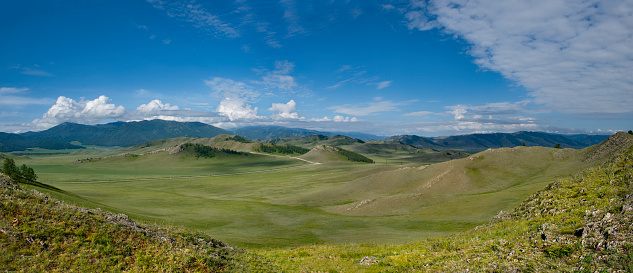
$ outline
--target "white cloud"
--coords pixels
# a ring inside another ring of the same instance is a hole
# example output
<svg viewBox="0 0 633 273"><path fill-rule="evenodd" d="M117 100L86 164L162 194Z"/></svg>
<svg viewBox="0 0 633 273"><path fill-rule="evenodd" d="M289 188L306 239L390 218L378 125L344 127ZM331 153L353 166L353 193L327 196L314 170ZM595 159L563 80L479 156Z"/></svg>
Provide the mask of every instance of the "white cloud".
<svg viewBox="0 0 633 273"><path fill-rule="evenodd" d="M431 115L435 113L428 111L418 111L416 112L415 112L404 114L404 116L408 116L421 117Z"/></svg>
<svg viewBox="0 0 633 273"><path fill-rule="evenodd" d="M457 120L463 119L465 116L463 115L467 113L467 107L463 105L457 105L455 106L447 106L446 108L451 110L447 112L453 115L454 115L454 119Z"/></svg>
<svg viewBox="0 0 633 273"><path fill-rule="evenodd" d="M212 32L216 35L226 37L235 38L240 36L240 33L228 23L223 21L216 15L214 15L207 11L201 4L197 4L193 1L177 1L171 2L156 0L147 0L147 2L152 3L155 8L165 11L168 16L176 18L192 23L194 27L204 30Z"/></svg>
<svg viewBox="0 0 633 273"><path fill-rule="evenodd" d="M284 6L284 13L283 17L286 21L288 25L287 26L287 36L290 37L301 34L307 33L304 27L300 25L299 21L298 10L296 7L296 4L294 0L282 0L278 1Z"/></svg>
<svg viewBox="0 0 633 273"><path fill-rule="evenodd" d="M257 113L258 107L253 108L249 105L249 101L259 96L258 92L254 91L251 87L244 83L235 81L228 79L216 77L211 80L205 80L205 84L213 89L215 95L221 98L220 104L217 109L217 112L227 117L232 121L243 119L253 119L258 118Z"/></svg>
<svg viewBox="0 0 633 273"><path fill-rule="evenodd" d="M27 88L23 88L5 87L0 87L0 95L5 94L14 94L24 92L30 90Z"/></svg>
<svg viewBox="0 0 633 273"><path fill-rule="evenodd" d="M298 119L299 117L298 113L296 111L296 103L294 100L291 100L287 103L273 103L271 108L267 109L272 112L273 112L272 118L275 119Z"/></svg>
<svg viewBox="0 0 633 273"><path fill-rule="evenodd" d="M179 106L172 106L168 103L164 104L159 100L155 99L146 104L143 104L137 107L137 111L145 113L157 113L164 110L179 110Z"/></svg>
<svg viewBox="0 0 633 273"><path fill-rule="evenodd" d="M426 30L436 27L462 38L471 44L470 54L476 58L476 63L482 68L495 71L529 89L534 102L563 113L599 113L608 114L631 113L633 80L630 73L633 69L633 52L630 48L633 43L633 1L546 0L528 1L514 0L504 1L482 0L466 1L440 0L422 1L414 0L405 15L411 28Z"/></svg>
<svg viewBox="0 0 633 273"><path fill-rule="evenodd" d="M359 120L355 117L345 117L340 115L336 115L331 119L326 116L325 116L322 118L316 118L306 119L307 121L316 122L337 122L335 123L344 122L356 122Z"/></svg>
<svg viewBox="0 0 633 273"><path fill-rule="evenodd" d="M357 118L355 117L349 118L351 117L345 117L338 115L336 115L333 119L334 122L356 122L357 120Z"/></svg>
<svg viewBox="0 0 633 273"><path fill-rule="evenodd" d="M357 106L348 105L334 106L329 108L335 112L345 114L357 116L365 116L376 113L380 112L384 112L393 111L397 110L397 106L404 104L402 103L396 103L389 101L381 101L377 102L372 102L362 105L366 106L361 106L355 105Z"/></svg>
<svg viewBox="0 0 633 273"><path fill-rule="evenodd" d="M64 122L72 122L90 124L97 123L109 119L116 119L121 117L127 112L123 106L117 106L110 103L112 101L107 97L103 95L96 99L89 101L82 100L78 102L72 99L62 96L58 98L56 103L45 113L41 119L36 119L31 122L39 129L46 129L57 125Z"/></svg>
<svg viewBox="0 0 633 273"><path fill-rule="evenodd" d="M392 82L393 81L381 81L383 82L378 82L377 85L377 89L379 89L379 90L390 86Z"/></svg>
<svg viewBox="0 0 633 273"><path fill-rule="evenodd" d="M262 84L268 87L281 89L282 90L290 91L297 86L297 84L294 77L287 75L294 70L294 63L285 60L281 61L275 61L275 70L267 73L262 78L264 82L256 82Z"/></svg>
<svg viewBox="0 0 633 273"><path fill-rule="evenodd" d="M51 73L41 70L39 65L35 64L31 66L26 66L18 64L18 65L13 66L10 68L14 69L21 70L20 74L36 76L50 77L54 77L55 75Z"/></svg>
<svg viewBox="0 0 633 273"><path fill-rule="evenodd" d="M2 87L0 87L0 104L6 107L11 106L38 105L51 104L52 100L48 98L32 98L19 95L17 94L29 92L28 88L3 87Z"/></svg>

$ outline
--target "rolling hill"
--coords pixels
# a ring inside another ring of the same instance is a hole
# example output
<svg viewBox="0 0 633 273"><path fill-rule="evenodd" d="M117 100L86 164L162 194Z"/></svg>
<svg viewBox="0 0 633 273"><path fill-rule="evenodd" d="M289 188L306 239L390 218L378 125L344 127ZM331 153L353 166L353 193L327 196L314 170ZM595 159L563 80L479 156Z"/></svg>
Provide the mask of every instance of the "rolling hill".
<svg viewBox="0 0 633 273"><path fill-rule="evenodd" d="M475 214L493 201L504 202L514 199L506 212L492 206L493 214L473 228L446 236L386 244L306 243L302 246L237 249L201 233L188 230L166 230L133 222L126 215L70 206L38 192L17 190L0 175L1 206L0 223L0 246L4 251L0 253L0 271L109 271L348 272L450 272L463 271L486 272L631 272L633 259L633 196L631 189L633 170L633 136L619 132L598 145L581 150L528 147L505 148L481 152L468 158L421 168L408 167L368 173L365 178L337 184L329 174L348 175L347 171L331 164L325 171L300 172L287 182L277 182L285 176L280 172L275 180L252 182L262 175L246 177L243 182L236 176L224 182L216 180L198 181L193 188L186 181L174 182L121 183L120 196L106 196L117 185L91 184L82 186L85 196L116 204L133 201L129 192L137 192L135 206L126 209L158 208L153 216L165 214L199 221L217 208L245 213L245 224L255 221L261 232L253 234L254 238L286 236L295 229L287 228L278 233L275 224L295 226L299 230L307 230L311 236L340 236L343 229L350 228L355 231L343 235L353 237L384 222L406 221L389 227L412 231L426 228L431 222L414 220L435 209L434 218L450 218L461 213ZM316 198L293 203L284 211L284 206L302 190L314 193L321 192L308 182L316 179L339 187L341 200L350 200L348 186L353 186L362 198L374 196L359 202L338 202L322 208L333 212L314 218L316 211L307 206L329 202ZM240 226L228 224L239 214L217 213L203 223L241 235ZM533 174L538 181L522 192L521 185L512 185L497 177ZM412 201L426 203L426 207L417 208L402 206L409 194L420 195ZM379 215L389 210L380 198L390 198L390 204L398 208L387 213L391 215L404 214L401 218ZM369 235L378 240L390 232L383 227ZM268 200L258 195L265 191L274 192L277 200ZM337 217L333 222L325 217L350 214L349 222ZM259 220L276 213L283 215L272 222ZM447 192L451 202L435 198ZM481 181L479 175L493 177L491 181ZM334 225L334 228L316 232L325 225ZM433 176L421 184L413 180ZM76 190L81 188L81 184L67 184ZM440 230L445 227L439 222L432 227ZM59 196L71 193L58 188ZM186 194L190 194L189 198L173 200ZM397 184L378 183L382 179ZM90 203L96 205L110 207L102 203ZM212 201L205 207L203 201ZM270 203L262 208L256 205Z"/></svg>

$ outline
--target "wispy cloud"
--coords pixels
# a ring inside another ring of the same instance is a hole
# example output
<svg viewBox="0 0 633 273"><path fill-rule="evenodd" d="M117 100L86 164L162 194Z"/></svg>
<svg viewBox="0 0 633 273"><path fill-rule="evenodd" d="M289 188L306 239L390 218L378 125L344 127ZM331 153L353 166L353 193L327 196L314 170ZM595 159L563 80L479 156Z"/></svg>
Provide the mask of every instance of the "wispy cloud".
<svg viewBox="0 0 633 273"><path fill-rule="evenodd" d="M405 114L403 116L420 117L422 117L434 114L436 113L429 111L416 111L418 112L413 112Z"/></svg>
<svg viewBox="0 0 633 273"><path fill-rule="evenodd" d="M5 107L15 106L36 105L44 105L49 104L53 102L53 100L48 98L33 98L25 96L29 89L27 88L4 87L0 87L0 105L3 105Z"/></svg>
<svg viewBox="0 0 633 273"><path fill-rule="evenodd" d="M288 25L287 28L287 36L292 37L301 34L307 33L306 29L299 23L299 19L298 10L296 6L296 2L293 0L279 0L280 4L284 7L284 13L283 17L286 21Z"/></svg>
<svg viewBox="0 0 633 273"><path fill-rule="evenodd" d="M195 0L189 1L178 1L146 0L156 8L165 11L168 16L180 19L191 23L196 28L211 32L218 36L233 38L240 37L239 31L228 23L224 21L218 16L210 12L200 4L197 4Z"/></svg>
<svg viewBox="0 0 633 273"><path fill-rule="evenodd" d="M334 106L327 108L332 110L337 113L339 113L356 116L365 116L381 112L387 112L394 111L398 110L398 106L405 104L406 103L398 103L390 101L381 101L377 102L372 102L356 105L351 105L349 104L337 106Z"/></svg>
<svg viewBox="0 0 633 273"><path fill-rule="evenodd" d="M341 65L334 73L338 75L339 81L329 86L325 87L327 89L335 89L340 87L346 84L351 83L373 86L376 86L376 89L381 89L389 87L393 81L380 81L380 78L376 76L364 76L368 72L365 66Z"/></svg>
<svg viewBox="0 0 633 273"><path fill-rule="evenodd" d="M383 82L379 82L375 85L377 85L377 89L383 89L389 87L391 85L392 81L381 81Z"/></svg>
<svg viewBox="0 0 633 273"><path fill-rule="evenodd" d="M54 77L55 75L51 73L41 70L39 64L35 64L31 66L16 65L10 68L19 70L21 74L28 75L36 76L49 77Z"/></svg>
<svg viewBox="0 0 633 273"><path fill-rule="evenodd" d="M275 61L275 70L268 74L263 77L264 84L271 87L275 87L284 90L291 90L297 86L294 77L287 75L294 70L294 63L284 60L282 61Z"/></svg>
<svg viewBox="0 0 633 273"><path fill-rule="evenodd" d="M633 80L630 73L633 69L633 52L629 49L633 42L633 18L628 11L633 10L633 1L551 1L547 0L531 1L512 0L508 1L477 0L457 4L449 0L436 0L428 1L413 0L405 12L405 17L412 29L426 30L437 27L448 33L459 36L471 44L469 53L476 58L476 63L482 68L495 71L529 89L535 103L544 105L553 110L565 113L633 113L633 96L629 93L633 88Z"/></svg>

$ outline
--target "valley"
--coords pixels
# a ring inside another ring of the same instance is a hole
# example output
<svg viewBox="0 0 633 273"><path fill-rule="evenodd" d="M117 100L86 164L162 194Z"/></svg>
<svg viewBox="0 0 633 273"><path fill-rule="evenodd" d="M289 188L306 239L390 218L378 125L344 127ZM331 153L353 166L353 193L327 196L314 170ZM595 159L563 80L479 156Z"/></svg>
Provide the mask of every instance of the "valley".
<svg viewBox="0 0 633 273"><path fill-rule="evenodd" d="M311 244L370 243L389 244L410 242L465 231L486 222L502 210L510 210L526 198L555 179L571 174L604 161L605 155L586 160L591 150L558 149L541 147L520 147L489 150L473 154L457 151L422 149L403 144L366 143L342 136L319 138L309 137L275 142L310 149L306 154L270 154L255 152L261 144L227 135L220 135L213 138L176 138L160 140L120 149L104 148L83 149L65 154L47 154L16 158L17 163L32 166L43 183L56 187L69 194L50 192L54 196L85 206L124 213L137 220L161 226L176 226L202 231L214 237L240 246L262 248L298 246ZM193 151L178 148L187 142L243 153L239 154L220 153L212 158L201 157ZM374 164L351 162L331 149L328 144L363 153L373 160Z"/></svg>

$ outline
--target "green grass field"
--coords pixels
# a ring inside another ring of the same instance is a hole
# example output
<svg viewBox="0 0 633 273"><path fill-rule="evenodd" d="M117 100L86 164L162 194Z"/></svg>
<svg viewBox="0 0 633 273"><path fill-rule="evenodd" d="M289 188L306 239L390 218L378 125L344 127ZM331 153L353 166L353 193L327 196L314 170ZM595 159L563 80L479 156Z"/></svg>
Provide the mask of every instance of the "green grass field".
<svg viewBox="0 0 633 273"><path fill-rule="evenodd" d="M404 161L408 151L393 153L392 161L403 160L403 164L372 164L345 162L338 156L322 151L308 153L301 158L323 164L313 164L290 157L259 155L223 155L212 158L199 158L189 153L170 154L166 151L147 153L159 148L172 147L176 142L165 141L115 151L102 149L84 150L77 153L20 157L15 160L33 167L41 181L73 194L67 198L56 192L57 197L84 205L125 213L138 220L161 225L184 227L206 232L213 237L233 244L267 248L329 243L371 243L388 244L409 242L464 231L488 221L501 210L509 210L553 180L596 164L584 161L587 151L533 147L506 148L486 151L464 158L426 166L416 161ZM248 143L214 142L221 147L248 149ZM114 156L122 151L132 154Z"/></svg>

